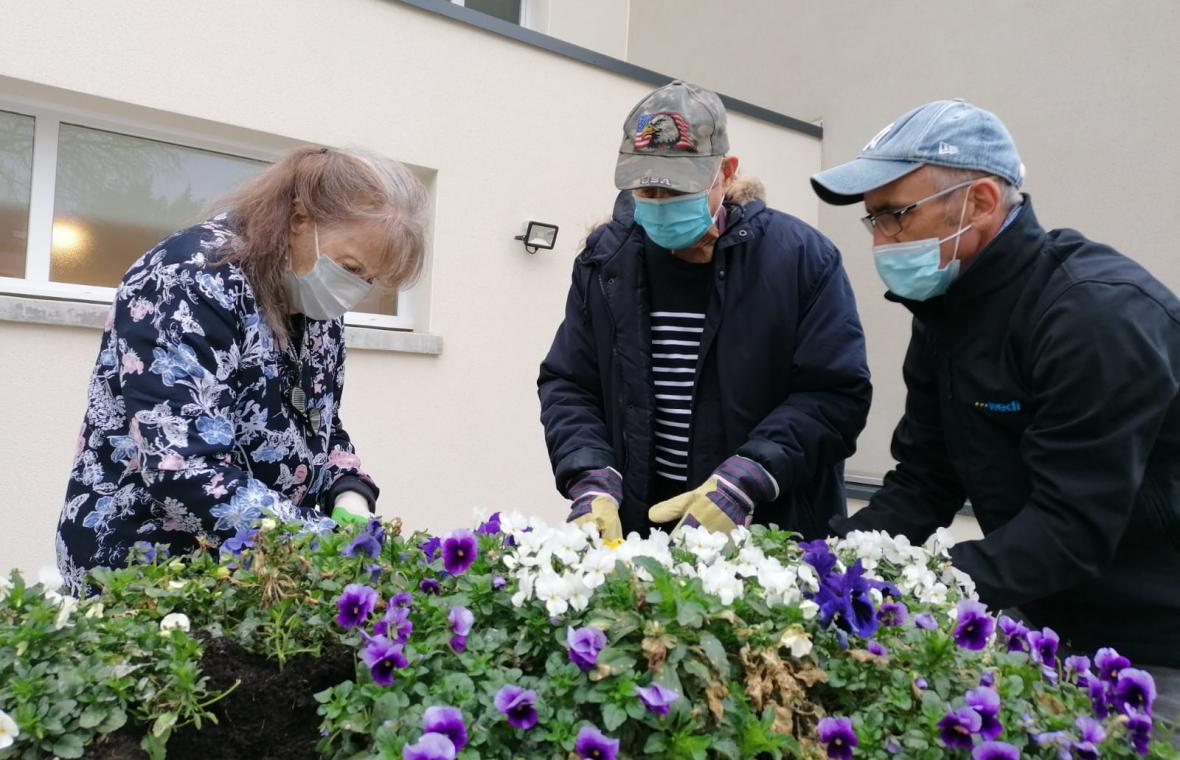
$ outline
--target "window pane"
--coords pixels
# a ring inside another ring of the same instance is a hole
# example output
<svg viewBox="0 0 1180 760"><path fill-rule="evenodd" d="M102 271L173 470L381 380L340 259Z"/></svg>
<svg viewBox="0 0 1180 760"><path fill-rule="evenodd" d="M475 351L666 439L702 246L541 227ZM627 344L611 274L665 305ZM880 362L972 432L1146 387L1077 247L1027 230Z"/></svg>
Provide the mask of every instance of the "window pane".
<svg viewBox="0 0 1180 760"><path fill-rule="evenodd" d="M0 277L24 278L25 267L32 166L34 130L34 119L28 116L0 111Z"/></svg>
<svg viewBox="0 0 1180 760"><path fill-rule="evenodd" d="M515 24L520 24L521 8L521 0L465 0L465 7L480 12L496 17Z"/></svg>
<svg viewBox="0 0 1180 760"><path fill-rule="evenodd" d="M171 232L203 220L212 204L226 191L264 169L267 163L238 157L63 123L60 127L52 241L51 277L52 281L115 287L131 264Z"/></svg>

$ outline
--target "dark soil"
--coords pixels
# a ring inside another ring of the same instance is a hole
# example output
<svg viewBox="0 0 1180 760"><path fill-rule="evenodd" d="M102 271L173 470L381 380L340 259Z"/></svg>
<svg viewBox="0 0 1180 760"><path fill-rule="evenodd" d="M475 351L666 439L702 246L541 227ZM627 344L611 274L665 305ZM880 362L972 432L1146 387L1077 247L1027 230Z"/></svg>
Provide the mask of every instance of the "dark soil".
<svg viewBox="0 0 1180 760"><path fill-rule="evenodd" d="M208 677L207 688L222 692L241 682L228 696L210 707L219 723L204 723L199 731L190 726L175 732L167 744L167 757L171 760L313 760L319 757L313 748L320 738L315 693L355 677L354 653L342 645L328 650L320 658L301 655L289 659L280 673L277 662L247 652L228 637L206 641L201 671ZM147 756L139 747L142 729L126 728L100 739L88 747L84 757L90 760L139 760Z"/></svg>

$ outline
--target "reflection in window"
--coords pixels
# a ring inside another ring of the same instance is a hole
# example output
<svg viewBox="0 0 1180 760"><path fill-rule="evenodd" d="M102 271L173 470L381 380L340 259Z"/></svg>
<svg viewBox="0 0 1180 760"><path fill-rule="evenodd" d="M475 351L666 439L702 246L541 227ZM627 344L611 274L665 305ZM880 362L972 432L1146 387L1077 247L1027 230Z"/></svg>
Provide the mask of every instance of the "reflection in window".
<svg viewBox="0 0 1180 760"><path fill-rule="evenodd" d="M0 277L24 278L25 269L33 153L34 119L28 116L0 111Z"/></svg>
<svg viewBox="0 0 1180 760"><path fill-rule="evenodd" d="M519 25L521 18L521 0L464 0L463 5L468 8Z"/></svg>
<svg viewBox="0 0 1180 760"><path fill-rule="evenodd" d="M203 220L209 208L224 192L267 167L264 162L62 123L60 129L52 238L51 280L105 287L115 287L131 264L169 233Z"/></svg>

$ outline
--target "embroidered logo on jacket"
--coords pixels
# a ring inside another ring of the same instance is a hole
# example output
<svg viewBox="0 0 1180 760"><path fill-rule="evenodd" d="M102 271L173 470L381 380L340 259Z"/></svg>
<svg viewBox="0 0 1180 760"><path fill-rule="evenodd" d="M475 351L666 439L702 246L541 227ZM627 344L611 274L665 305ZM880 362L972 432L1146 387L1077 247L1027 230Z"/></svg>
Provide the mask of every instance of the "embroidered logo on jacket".
<svg viewBox="0 0 1180 760"><path fill-rule="evenodd" d="M1022 411L1022 406L1019 400L1013 400L1005 403L976 401L973 406L978 409L984 409L988 411L1003 413L1013 413Z"/></svg>

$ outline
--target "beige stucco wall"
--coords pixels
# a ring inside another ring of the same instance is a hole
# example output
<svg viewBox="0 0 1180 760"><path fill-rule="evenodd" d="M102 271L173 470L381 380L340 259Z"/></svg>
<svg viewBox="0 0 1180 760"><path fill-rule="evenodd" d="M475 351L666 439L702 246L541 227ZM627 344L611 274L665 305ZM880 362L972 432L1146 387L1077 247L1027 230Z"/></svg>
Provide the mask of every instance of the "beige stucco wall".
<svg viewBox="0 0 1180 760"><path fill-rule="evenodd" d="M671 67L705 86L802 118L824 120L823 166L847 161L880 129L909 108L937 98L964 97L999 114L1014 135L1029 173L1027 184L1041 222L1048 227L1073 226L1095 240L1110 243L1144 264L1171 288L1180 292L1180 256L1176 256L1175 186L1180 169L1175 126L1180 119L1180 4L1172 0L988 0L908 0L902 4L846 0L744 0L722 6L713 0L647 0L631 3L629 59L638 65ZM849 473L880 475L891 467L887 441L904 405L900 366L908 336L907 311L880 298L884 291L871 265L868 237L856 219L863 209L820 207L819 226L844 252L867 332L875 390L873 411Z"/></svg>
<svg viewBox="0 0 1180 760"><path fill-rule="evenodd" d="M524 20L530 28L545 34L612 57L625 60L627 56L628 28L631 0L531 0L527 0Z"/></svg>
<svg viewBox="0 0 1180 760"><path fill-rule="evenodd" d="M381 512L404 517L409 526L441 530L469 523L473 508L519 508L560 520L565 508L553 488L537 415L535 373L562 312L572 260L589 223L608 214L614 196L613 165L623 117L650 87L388 0L210 0L162 5L148 0L109 0L97 8L71 3L16 0L6 3L0 31L0 76L20 80L108 99L140 119L152 108L181 125L198 118L290 139L366 145L435 173L436 210L431 278L414 302L425 309L423 328L444 340L441 356L353 350L342 415L364 461L383 489ZM14 566L35 568L52 560L52 538L99 334L93 330L0 322L0 573ZM748 164L771 185L771 202L814 223L818 209L803 180L819 167L819 141L749 118L734 115L730 129ZM513 238L529 218L561 225L557 250L528 256Z"/></svg>

